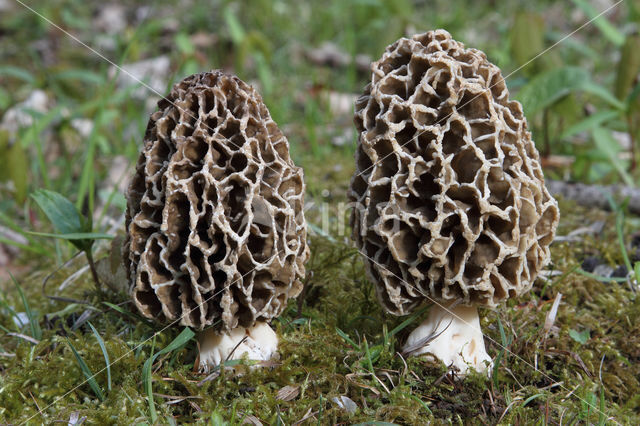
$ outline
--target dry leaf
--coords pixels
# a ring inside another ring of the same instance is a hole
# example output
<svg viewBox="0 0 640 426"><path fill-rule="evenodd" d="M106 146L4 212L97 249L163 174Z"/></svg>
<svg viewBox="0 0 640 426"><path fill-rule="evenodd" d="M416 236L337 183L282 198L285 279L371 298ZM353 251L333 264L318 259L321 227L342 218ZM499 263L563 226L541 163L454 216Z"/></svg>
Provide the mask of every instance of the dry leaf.
<svg viewBox="0 0 640 426"><path fill-rule="evenodd" d="M356 403L348 397L343 395L339 397L333 397L332 400L334 402L341 408L348 412L350 414L352 414L356 412L358 407Z"/></svg>
<svg viewBox="0 0 640 426"><path fill-rule="evenodd" d="M277 400L288 401L290 401L296 398L299 394L299 386L295 385L287 385L279 390L277 396Z"/></svg>
<svg viewBox="0 0 640 426"><path fill-rule="evenodd" d="M263 424L258 418L252 415L245 416L242 423L256 426L262 426Z"/></svg>

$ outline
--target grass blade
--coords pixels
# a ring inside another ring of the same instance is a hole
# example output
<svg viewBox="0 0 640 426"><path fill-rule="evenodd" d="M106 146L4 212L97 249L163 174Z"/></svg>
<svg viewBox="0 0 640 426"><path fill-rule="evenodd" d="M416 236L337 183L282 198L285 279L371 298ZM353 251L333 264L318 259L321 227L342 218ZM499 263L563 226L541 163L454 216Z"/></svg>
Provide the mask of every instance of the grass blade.
<svg viewBox="0 0 640 426"><path fill-rule="evenodd" d="M429 415L433 415L433 413L425 402L419 398L415 395L408 393L402 393L402 395L406 396L412 399L421 404L421 405Z"/></svg>
<svg viewBox="0 0 640 426"><path fill-rule="evenodd" d="M405 320L391 331L388 336L393 336L409 325L424 314L432 305L428 305L421 308L417 311L412 314Z"/></svg>
<svg viewBox="0 0 640 426"><path fill-rule="evenodd" d="M627 278L621 277L607 277L599 275L594 274L583 270L584 269L578 268L574 271L579 274L599 281L608 282L627 282Z"/></svg>
<svg viewBox="0 0 640 426"><path fill-rule="evenodd" d="M28 245L18 243L10 239L0 236L3 243L16 246L29 251L36 252L44 256L53 257L51 251L47 248L41 245L38 239L34 238L24 231L22 225L17 223L14 219L1 211L0 212L0 224L6 226L10 229L26 238L30 244Z"/></svg>
<svg viewBox="0 0 640 426"><path fill-rule="evenodd" d="M0 243L5 244L9 246L13 246L21 249L27 251L43 256L48 257L54 257L50 252L44 250L39 247L34 247L31 245L26 245L4 237L0 236Z"/></svg>
<svg viewBox="0 0 640 426"><path fill-rule="evenodd" d="M86 363L82 358L68 338L67 341L83 373L86 378L89 385L93 391L100 401L104 401L105 397L96 380L94 375L91 371Z"/></svg>
<svg viewBox="0 0 640 426"><path fill-rule="evenodd" d="M624 263L626 267L628 272L634 270L629 257L624 240L624 213L621 207L617 206L616 205L615 210L617 210L616 215L616 231L618 243L619 244Z"/></svg>
<svg viewBox="0 0 640 426"><path fill-rule="evenodd" d="M29 234L37 236L56 238L60 239L69 240L85 240L108 239L112 239L115 237L113 235L102 233L79 232L62 234L40 232L28 231Z"/></svg>
<svg viewBox="0 0 640 426"><path fill-rule="evenodd" d="M590 131L594 128L601 125L614 118L620 116L620 112L615 110L602 110L604 111L599 111L580 121L568 128L561 134L560 139L566 139L581 132Z"/></svg>
<svg viewBox="0 0 640 426"><path fill-rule="evenodd" d="M39 341L42 339L42 331L40 327L39 323L35 315L31 310L23 291L21 287L17 281L11 273L9 273L18 291L25 309L25 312L28 318L32 337Z"/></svg>
<svg viewBox="0 0 640 426"><path fill-rule="evenodd" d="M501 347L499 352L495 359L492 374L492 379L496 388L498 388L498 370L500 366L502 358L506 349L511 343L511 339L507 339L501 320L498 317L498 322L499 330L501 338Z"/></svg>
<svg viewBox="0 0 640 426"><path fill-rule="evenodd" d="M2 65L4 66L0 66L0 76L6 76L14 78L19 79L31 85L34 85L36 81L33 75L27 70L19 67L7 65Z"/></svg>
<svg viewBox="0 0 640 426"><path fill-rule="evenodd" d="M336 331L339 336L356 349L360 351L361 350L360 346L353 341L347 334L340 329L336 327Z"/></svg>
<svg viewBox="0 0 640 426"><path fill-rule="evenodd" d="M155 327L155 324L142 316L129 311L125 309L120 306L113 304L109 302L101 302L105 305L119 313L137 322L141 322L145 323L148 327L153 328Z"/></svg>
<svg viewBox="0 0 640 426"><path fill-rule="evenodd" d="M370 373L375 374L375 371L373 366L373 362L366 337L363 340L364 351L367 363L367 366L370 372Z"/></svg>
<svg viewBox="0 0 640 426"><path fill-rule="evenodd" d="M152 387L151 370L154 363L157 358L162 355L180 349L190 341L196 334L189 328L187 326L176 338L163 349L154 354L152 348L152 354L145 362L143 367L142 374L143 387L147 393L152 420L155 424L157 417L153 395Z"/></svg>
<svg viewBox="0 0 640 426"><path fill-rule="evenodd" d="M523 402L522 407L524 407L530 402L536 399L545 395L544 393L539 393L529 397Z"/></svg>
<svg viewBox="0 0 640 426"><path fill-rule="evenodd" d="M92 330L98 342L103 354L105 361L107 376L107 387L110 392L112 387L111 384L111 374L109 357L104 341L98 332L92 324L89 321L88 324Z"/></svg>
<svg viewBox="0 0 640 426"><path fill-rule="evenodd" d="M599 411L598 426L602 426L606 425L605 402L605 396L604 387L601 383L600 392Z"/></svg>
<svg viewBox="0 0 640 426"><path fill-rule="evenodd" d="M143 388L147 394L150 414L151 418L153 424L155 424L157 419L157 414L155 408L154 395L153 397L151 374L151 368L156 357L154 354L155 344L156 338L156 334L154 334L152 344L150 357L146 360L143 369L142 374Z"/></svg>
<svg viewBox="0 0 640 426"><path fill-rule="evenodd" d="M597 11L591 4L584 0L572 0L573 3L580 8L600 31L609 41L617 46L622 46L625 38L623 33L616 28L604 15L605 14L600 15L601 12Z"/></svg>

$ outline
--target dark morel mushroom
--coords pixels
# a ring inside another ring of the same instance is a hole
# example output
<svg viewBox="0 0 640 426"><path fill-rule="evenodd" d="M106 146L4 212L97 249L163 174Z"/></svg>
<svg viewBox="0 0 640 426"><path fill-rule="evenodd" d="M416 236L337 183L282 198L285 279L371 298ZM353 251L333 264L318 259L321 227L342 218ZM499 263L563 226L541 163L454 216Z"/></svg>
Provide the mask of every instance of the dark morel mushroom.
<svg viewBox="0 0 640 426"><path fill-rule="evenodd" d="M124 249L124 260L130 281L133 300L141 314L162 323L174 323L200 330L200 367L204 370L225 360L233 350L232 359L247 354L250 359L269 359L277 348L277 336L266 322L282 313L289 298L297 296L301 290L309 251L306 241L306 223L303 214L304 174L290 159L288 142L271 117L259 94L238 78L217 71L192 75L175 85L168 96L159 101L157 110L149 120L135 174L127 193L127 237Z"/></svg>
<svg viewBox="0 0 640 426"><path fill-rule="evenodd" d="M477 312L477 306L493 307L511 297L516 297L530 289L538 273L549 261L549 245L553 239L559 216L557 204L546 189L537 151L529 133L520 103L511 100L499 68L489 62L482 51L465 48L445 31L439 30L401 39L387 48L381 59L373 64L371 81L355 104L355 120L359 135L356 157L356 172L351 182L350 197L355 206L352 216L353 236L365 259L368 274L377 285L377 294L386 311L396 315L406 315L425 302L434 302L427 319L409 336L404 352L416 354L428 353L464 373L469 365L482 372L491 360L486 352Z"/></svg>

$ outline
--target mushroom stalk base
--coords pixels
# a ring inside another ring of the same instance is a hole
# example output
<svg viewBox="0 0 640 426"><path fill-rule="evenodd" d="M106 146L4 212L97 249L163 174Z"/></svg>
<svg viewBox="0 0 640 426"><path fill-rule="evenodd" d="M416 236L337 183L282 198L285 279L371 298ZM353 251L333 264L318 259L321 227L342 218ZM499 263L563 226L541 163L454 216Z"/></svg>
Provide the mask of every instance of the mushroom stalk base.
<svg viewBox="0 0 640 426"><path fill-rule="evenodd" d="M481 373L486 372L490 366L492 360L486 351L476 307L460 306L451 307L435 304L430 308L428 318L419 325L410 335L403 349L404 354L416 355L427 354L432 359L437 359L449 366L455 367L459 372L459 376L466 376L470 367Z"/></svg>
<svg viewBox="0 0 640 426"><path fill-rule="evenodd" d="M278 337L272 328L266 322L257 322L254 326L249 328L239 327L231 330L229 334L219 333L212 329L208 329L201 332L198 337L200 346L199 361L199 371L206 372L227 360L240 359L246 354L247 358L251 360L267 360L271 358L276 351L278 346Z"/></svg>

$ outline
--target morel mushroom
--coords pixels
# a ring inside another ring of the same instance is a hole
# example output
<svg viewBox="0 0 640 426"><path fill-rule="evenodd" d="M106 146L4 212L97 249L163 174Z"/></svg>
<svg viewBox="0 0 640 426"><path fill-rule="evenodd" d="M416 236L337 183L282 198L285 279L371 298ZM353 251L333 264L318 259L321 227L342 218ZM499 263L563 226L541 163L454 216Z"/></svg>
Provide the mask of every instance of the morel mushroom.
<svg viewBox="0 0 640 426"><path fill-rule="evenodd" d="M250 359L269 359L277 347L277 336L266 322L280 314L286 306L288 299L300 293L309 251L306 241L306 224L303 214L304 173L290 159L288 142L271 117L259 94L252 88L236 77L213 71L190 76L174 86L169 95L158 102L158 110L151 115L134 176L127 193L127 237L123 253L134 303L143 316L164 323L174 323L200 330L200 368L205 371L229 357L238 358L247 353Z"/></svg>
<svg viewBox="0 0 640 426"><path fill-rule="evenodd" d="M482 51L465 48L445 31L439 30L400 39L387 48L381 59L373 64L371 81L355 104L355 122L359 133L355 174L348 194L355 205L352 214L353 236L365 259L368 275L377 285L377 296L387 312L397 315L406 315L425 302L434 302L427 319L410 335L404 349L406 353L420 354L427 353L464 373L470 366L479 371L485 370L491 359L486 352L478 317L477 306L494 307L500 302L529 291L539 271L549 262L549 250L559 218L557 203L546 190L537 151L529 133L520 102L511 100L499 68L489 62Z"/></svg>

